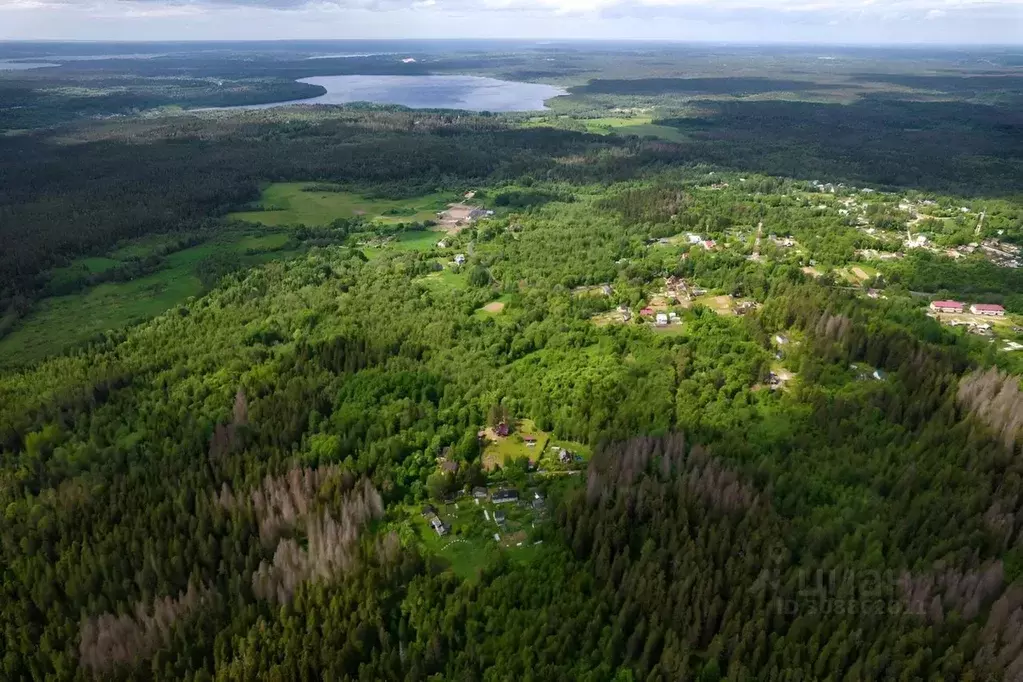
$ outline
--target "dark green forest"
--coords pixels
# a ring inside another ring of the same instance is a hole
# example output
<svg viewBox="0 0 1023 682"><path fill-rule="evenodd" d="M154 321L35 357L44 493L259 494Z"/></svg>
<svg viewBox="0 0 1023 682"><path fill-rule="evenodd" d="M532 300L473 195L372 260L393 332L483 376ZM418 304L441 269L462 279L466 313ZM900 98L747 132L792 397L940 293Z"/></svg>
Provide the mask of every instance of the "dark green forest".
<svg viewBox="0 0 1023 682"><path fill-rule="evenodd" d="M39 104L53 117L0 142L0 680L729 680L1022 680L1023 670L1023 281L1013 264L1023 243L1023 204L1018 193L1018 119L997 105L864 99L855 104L744 100L702 102L700 115L678 116L684 102L641 125L674 127L688 138L586 130L580 108L560 122L510 115L360 106L85 119L70 104ZM694 83L652 67L644 81L633 81L606 57L592 93L622 98L789 88L792 75ZM933 313L928 303L948 299L1004 306L1004 315ZM293 55L270 51L267 84L291 83ZM90 318L145 301L144 315L104 327ZM501 69L540 68L546 52L508 52ZM560 76L592 72L601 61L581 48ZM478 209L457 223L444 221L447 204ZM114 67L102 61L76 66L72 80ZM456 66L477 59L468 48L436 58Z"/></svg>

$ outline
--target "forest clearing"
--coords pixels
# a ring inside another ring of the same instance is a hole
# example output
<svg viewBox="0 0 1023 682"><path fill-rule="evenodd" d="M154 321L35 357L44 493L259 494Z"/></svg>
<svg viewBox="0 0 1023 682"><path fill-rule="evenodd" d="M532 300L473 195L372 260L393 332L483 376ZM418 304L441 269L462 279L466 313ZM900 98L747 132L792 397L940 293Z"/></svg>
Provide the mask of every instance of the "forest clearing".
<svg viewBox="0 0 1023 682"><path fill-rule="evenodd" d="M327 225L338 219L360 217L384 223L411 222L423 222L436 219L436 213L450 201L450 195L442 193L430 194L408 199L392 199L369 197L355 192L343 190L340 186L311 182L273 183L262 190L258 204L259 210L238 211L228 214L228 218L272 226L292 226L300 224L311 226Z"/></svg>

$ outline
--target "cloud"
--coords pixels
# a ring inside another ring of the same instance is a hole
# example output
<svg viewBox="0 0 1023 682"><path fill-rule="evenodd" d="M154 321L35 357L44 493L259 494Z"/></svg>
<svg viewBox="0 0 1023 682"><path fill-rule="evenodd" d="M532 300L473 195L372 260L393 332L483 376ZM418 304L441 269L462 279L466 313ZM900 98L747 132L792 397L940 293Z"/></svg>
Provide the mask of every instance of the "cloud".
<svg viewBox="0 0 1023 682"><path fill-rule="evenodd" d="M451 0L0 0L0 38L171 39L189 38L200 39L388 38L454 35L481 38L630 38L762 42L927 42L1020 43L1023 39L1023 0L453 0Z"/></svg>
<svg viewBox="0 0 1023 682"><path fill-rule="evenodd" d="M913 16L937 19L960 13L1013 16L1023 23L1023 0L717 0L710 2L703 0L115 0L111 3L129 12L133 7L159 5L167 14L203 7L212 7L315 11L320 10L368 10L372 11L432 8L437 11L524 11L559 14L598 14L614 8L626 14L633 9L647 16L652 8L658 8L667 12L691 12L709 16L740 12L755 12L780 15L815 14L870 16ZM75 0L0 0L0 9L24 9L48 6L65 6L86 4Z"/></svg>

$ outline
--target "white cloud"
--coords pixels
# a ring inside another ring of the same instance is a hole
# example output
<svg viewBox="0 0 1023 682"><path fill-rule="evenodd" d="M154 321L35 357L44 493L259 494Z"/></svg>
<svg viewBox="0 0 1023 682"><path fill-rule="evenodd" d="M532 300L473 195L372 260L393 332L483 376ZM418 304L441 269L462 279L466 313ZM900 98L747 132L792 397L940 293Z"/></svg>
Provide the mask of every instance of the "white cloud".
<svg viewBox="0 0 1023 682"><path fill-rule="evenodd" d="M0 38L174 39L179 38L207 39L447 37L630 38L764 42L987 42L1020 43L1023 39L1023 0L455 0L453 0L0 0Z"/></svg>

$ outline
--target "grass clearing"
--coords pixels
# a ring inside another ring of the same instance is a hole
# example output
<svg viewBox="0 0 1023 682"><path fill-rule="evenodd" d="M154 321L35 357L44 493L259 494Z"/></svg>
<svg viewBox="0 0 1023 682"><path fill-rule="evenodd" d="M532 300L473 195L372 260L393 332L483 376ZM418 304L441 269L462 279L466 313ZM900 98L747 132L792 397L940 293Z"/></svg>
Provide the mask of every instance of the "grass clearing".
<svg viewBox="0 0 1023 682"><path fill-rule="evenodd" d="M0 365L17 365L60 353L98 334L151 319L190 297L203 294L203 286L196 274L198 262L218 252L232 250L239 254L243 267L296 255L298 251L273 251L247 255L246 250L278 249L289 241L286 234L253 235L242 232L230 232L210 241L166 255L160 270L134 280L102 283L72 294L43 299L27 317L20 321L15 329L0 340ZM120 265L123 261L112 257L81 258L72 266L51 271L51 277L67 276L72 270L83 266L97 272ZM150 237L122 246L111 253L126 259L147 254L168 241Z"/></svg>
<svg viewBox="0 0 1023 682"><path fill-rule="evenodd" d="M481 460L484 470L492 470L498 466L503 466L512 459L526 457L540 468L547 470L562 470L568 468L558 460L558 451L563 448L582 457L584 461L588 460L591 453L586 445L556 438L549 433L538 428L532 419L522 419L515 422L511 433L506 437L498 437L492 428L487 429L487 440ZM534 437L536 444L531 446L523 439L528 436Z"/></svg>
<svg viewBox="0 0 1023 682"><path fill-rule="evenodd" d="M551 438L550 434L538 429L532 419L523 419L514 423L511 433L505 437L498 436L492 427L487 429L487 440L481 459L484 470L492 470L498 466L503 466L509 461L516 458L526 457L532 461L538 461L542 452L547 446ZM535 438L534 445L529 446L523 438L527 436Z"/></svg>
<svg viewBox="0 0 1023 682"><path fill-rule="evenodd" d="M360 248L367 257L371 259L376 258L385 253L394 252L425 251L437 248L436 244L440 237L437 232L429 230L418 230L401 232L395 235L390 235L383 237L369 237L364 240Z"/></svg>
<svg viewBox="0 0 1023 682"><path fill-rule="evenodd" d="M714 296L709 294L693 298L693 304L701 304L711 309L719 315L733 315L733 310L732 305L733 301L731 296L727 295Z"/></svg>
<svg viewBox="0 0 1023 682"><path fill-rule="evenodd" d="M582 121L586 128L587 132L603 135L615 134L624 135L651 136L674 142L684 142L687 138L681 131L672 127L653 123L652 117L604 118L586 119Z"/></svg>
<svg viewBox="0 0 1023 682"><path fill-rule="evenodd" d="M289 235L282 233L276 233L257 236L255 235L242 237L237 243L238 249L242 251L250 250L254 251L275 250L282 248L289 241Z"/></svg>
<svg viewBox="0 0 1023 682"><path fill-rule="evenodd" d="M110 258L122 261L135 258L142 259L167 246L177 243L180 237L179 235L152 235L150 236L124 242L109 254Z"/></svg>
<svg viewBox="0 0 1023 682"><path fill-rule="evenodd" d="M403 511L427 553L440 558L454 574L465 580L477 580L479 569L503 553L516 562L530 561L539 550L527 537L536 516L532 510L515 504L494 505L487 500L477 505L472 498L463 497L452 504L435 504L437 513L443 522L450 526L450 532L440 537L429 525L417 507L405 507ZM497 508L505 512L507 519L504 525L498 525L494 520L494 512ZM493 537L496 532L498 540Z"/></svg>
<svg viewBox="0 0 1023 682"><path fill-rule="evenodd" d="M458 272L446 266L445 269L437 272L431 273L417 280L432 290L438 292L449 292L464 288L467 284L467 274L464 272Z"/></svg>
<svg viewBox="0 0 1023 682"><path fill-rule="evenodd" d="M185 267L167 269L133 281L101 284L81 293L45 299L13 332L0 340L0 355L12 363L34 361L63 350L96 334L154 317L177 303L203 292L198 278Z"/></svg>
<svg viewBox="0 0 1023 682"><path fill-rule="evenodd" d="M476 311L476 316L487 317L502 315L506 307L511 301L511 295L505 294L488 303Z"/></svg>
<svg viewBox="0 0 1023 682"><path fill-rule="evenodd" d="M263 192L259 203L265 210L235 212L230 214L228 218L271 226L282 226L302 224L311 226L326 225L339 218L349 218L360 216L386 223L436 221L436 214L455 198L450 195L439 193L401 200L372 198L352 192L342 191L314 191L318 187L324 187L323 183L293 182L270 184Z"/></svg>

